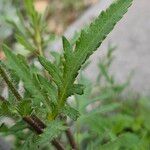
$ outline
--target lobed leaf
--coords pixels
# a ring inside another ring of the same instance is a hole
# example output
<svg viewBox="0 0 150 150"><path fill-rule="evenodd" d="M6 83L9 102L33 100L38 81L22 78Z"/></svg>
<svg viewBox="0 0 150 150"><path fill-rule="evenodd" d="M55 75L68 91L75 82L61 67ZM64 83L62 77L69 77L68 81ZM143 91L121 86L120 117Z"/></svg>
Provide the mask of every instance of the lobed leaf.
<svg viewBox="0 0 150 150"><path fill-rule="evenodd" d="M40 102L41 100L50 112L49 108L50 102L49 102L47 97L45 95L41 89L41 87L40 82L39 82L36 74L32 73L29 67L26 62L26 61L22 55L17 55L17 56L11 52L11 51L7 46L3 46L3 49L5 54L7 58L8 65L10 69L15 71L16 74L23 82L26 90L31 93L33 98L36 97L36 100L40 99Z"/></svg>
<svg viewBox="0 0 150 150"><path fill-rule="evenodd" d="M62 112L66 115L68 116L75 121L77 120L80 115L80 114L77 110L72 107L68 105L66 105L63 110Z"/></svg>
<svg viewBox="0 0 150 150"><path fill-rule="evenodd" d="M68 95L69 96L70 96L74 94L77 94L82 95L84 92L84 86L81 84L73 84L72 88L70 90L69 88Z"/></svg>
<svg viewBox="0 0 150 150"><path fill-rule="evenodd" d="M51 76L53 80L59 88L62 87L62 77L59 69L53 64L49 61L43 57L39 57L39 60L43 67L48 71Z"/></svg>
<svg viewBox="0 0 150 150"><path fill-rule="evenodd" d="M31 51L31 52L35 51L35 49L31 44L29 41L27 41L26 37L22 35L20 36L21 35L16 35L16 38L19 43L23 46L24 46L25 49Z"/></svg>
<svg viewBox="0 0 150 150"><path fill-rule="evenodd" d="M22 117L26 116L31 115L32 111L33 111L32 106L31 102L32 104L31 100L27 99L28 100L23 100L19 102L17 106L17 110Z"/></svg>
<svg viewBox="0 0 150 150"><path fill-rule="evenodd" d="M47 90L48 95L49 94L52 101L52 102L56 102L57 100L57 91L55 87L46 79L42 76L41 75L37 75L39 80L42 87L43 88L44 88L46 92Z"/></svg>
<svg viewBox="0 0 150 150"><path fill-rule="evenodd" d="M125 14L132 3L132 0L118 0L108 8L105 12L103 11L100 15L87 29L82 31L80 37L76 43L76 46L74 51L72 53L71 48L71 47L68 41L64 38L63 39L63 44L65 53L64 54L65 59L64 68L63 81L63 85L61 89L60 90L60 96L59 101L60 99L60 105L64 105L64 103L67 97L68 97L67 92L72 86L81 67L93 52L100 46L102 42L110 32L111 32L115 25L123 16Z"/></svg>
<svg viewBox="0 0 150 150"><path fill-rule="evenodd" d="M57 120L49 122L47 127L45 128L44 133L41 134L40 137L37 142L38 142L39 146L41 144L44 144L51 141L59 135L62 131L66 130L66 127L64 126L64 122L63 122Z"/></svg>

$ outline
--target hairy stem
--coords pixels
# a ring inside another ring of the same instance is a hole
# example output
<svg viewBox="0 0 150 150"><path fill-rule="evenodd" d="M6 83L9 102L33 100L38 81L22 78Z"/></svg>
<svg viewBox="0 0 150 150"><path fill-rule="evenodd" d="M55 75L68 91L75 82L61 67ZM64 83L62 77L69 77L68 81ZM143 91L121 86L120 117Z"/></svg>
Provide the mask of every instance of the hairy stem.
<svg viewBox="0 0 150 150"><path fill-rule="evenodd" d="M19 101L23 98L21 96L15 88L15 87L9 79L9 78L5 71L0 64L0 74L5 81L8 86L18 101Z"/></svg>
<svg viewBox="0 0 150 150"><path fill-rule="evenodd" d="M69 127L65 132L69 142L72 148L72 149L77 150L78 150L77 145L73 136L73 135L71 131Z"/></svg>
<svg viewBox="0 0 150 150"><path fill-rule="evenodd" d="M33 115L32 117L28 116L24 117L23 120L29 124L36 132L38 134L42 134L44 129L45 127L46 129L46 126L37 116ZM51 141L52 145L55 146L56 149L59 150L64 150L64 148L62 144L56 139L55 139Z"/></svg>
<svg viewBox="0 0 150 150"><path fill-rule="evenodd" d="M43 131L46 126L38 117L34 115L35 116L27 116L23 117L23 120L28 124L35 130L37 134L39 134L43 133ZM10 80L5 71L0 64L0 74L5 81L8 86L9 87L11 91L14 95L19 102L22 98L21 96L15 88L15 87ZM55 146L57 150L64 150L63 146L55 139L52 141L51 141L54 146ZM4 101L5 99L1 96L0 95L0 100Z"/></svg>
<svg viewBox="0 0 150 150"><path fill-rule="evenodd" d="M65 124L64 125L68 127L66 131L65 132L67 138L72 149L74 150L78 150L78 147L75 140L71 130L69 127L69 126L66 120L68 118L66 116L62 116L61 114L60 118L63 120L65 120Z"/></svg>
<svg viewBox="0 0 150 150"><path fill-rule="evenodd" d="M23 116L23 120L27 123L35 130L37 134L42 134L43 132L44 127L43 129L41 126L37 123L39 122L36 122L33 118L29 116L25 116L24 118Z"/></svg>
<svg viewBox="0 0 150 150"><path fill-rule="evenodd" d="M52 143L56 148L58 150L65 150L62 145L59 141L55 139L55 140L52 141Z"/></svg>

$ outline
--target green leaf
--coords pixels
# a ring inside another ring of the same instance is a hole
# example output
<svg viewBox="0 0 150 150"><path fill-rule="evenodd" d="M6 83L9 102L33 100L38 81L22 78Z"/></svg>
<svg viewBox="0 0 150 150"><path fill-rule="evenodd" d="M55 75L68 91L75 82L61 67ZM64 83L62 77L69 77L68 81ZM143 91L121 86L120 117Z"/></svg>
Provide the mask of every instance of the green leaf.
<svg viewBox="0 0 150 150"><path fill-rule="evenodd" d="M115 102L108 104L104 105L100 105L96 108L94 110L90 111L89 115L99 114L100 113L104 114L115 110L119 108L120 108L121 104L117 103L113 103Z"/></svg>
<svg viewBox="0 0 150 150"><path fill-rule="evenodd" d="M17 76L24 82L26 89L27 89L33 94L37 95L37 93L40 94L36 91L38 91L36 84L35 86L33 82L33 77L30 71L29 66L28 66L24 57L20 55L17 56L11 52L12 50L6 46L4 44L3 46L3 50L7 58L8 65L9 69L14 70Z"/></svg>
<svg viewBox="0 0 150 150"><path fill-rule="evenodd" d="M66 61L66 63L69 63L71 61L73 54L73 49L71 45L67 39L63 36L62 38L63 44L64 53L64 57Z"/></svg>
<svg viewBox="0 0 150 150"><path fill-rule="evenodd" d="M42 76L41 75L37 75L39 80L42 87L43 88L45 89L45 92L46 90L49 95L52 101L55 102L57 101L57 91L55 87L46 79Z"/></svg>
<svg viewBox="0 0 150 150"><path fill-rule="evenodd" d="M61 61L61 54L57 53L59 52L51 51L50 54L52 55L54 59L54 63L58 66L60 65Z"/></svg>
<svg viewBox="0 0 150 150"><path fill-rule="evenodd" d="M83 30L79 39L76 44L75 52L75 56L76 62L81 63L77 65L80 66L101 44L102 42L110 32L111 32L115 25L122 17L127 11L130 6L132 2L132 0L118 0L108 8L105 12L103 11L100 15L90 26L86 31Z"/></svg>
<svg viewBox="0 0 150 150"><path fill-rule="evenodd" d="M77 110L72 107L71 107L68 105L66 105L63 110L62 112L68 116L75 121L77 120L80 115L80 114Z"/></svg>
<svg viewBox="0 0 150 150"><path fill-rule="evenodd" d="M27 129L27 124L24 124L26 123L22 120L20 120L16 122L13 126L9 127L8 127L3 123L0 127L0 132L4 133L5 135L16 134L18 132L22 132L26 127Z"/></svg>
<svg viewBox="0 0 150 150"><path fill-rule="evenodd" d="M32 134L28 135L28 137L21 146L20 148L19 146L19 150L28 150L39 149L38 145L35 143L34 144L34 140L37 138L35 138L35 134L34 133L30 133Z"/></svg>
<svg viewBox="0 0 150 150"><path fill-rule="evenodd" d="M22 117L23 115L23 117L31 114L33 109L32 108L31 100L22 100L18 103L17 110Z"/></svg>
<svg viewBox="0 0 150 150"><path fill-rule="evenodd" d="M40 137L37 142L38 142L39 146L41 144L44 144L51 141L55 138L65 130L67 129L65 125L64 127L64 122L58 121L59 120L55 120L50 122L49 122L47 126L44 131L45 132L41 134Z"/></svg>
<svg viewBox="0 0 150 150"><path fill-rule="evenodd" d="M41 89L41 85L40 85L36 74L33 74L31 70L27 64L26 61L23 56L19 55L17 56L11 52L11 51L7 46L3 46L3 49L6 56L7 56L8 66L11 70L14 70L16 74L24 83L25 89L33 95L31 96L37 98L35 99L40 99L44 104L47 108L48 111L49 109L49 105L48 107L49 103L47 97L45 97L45 95Z"/></svg>
<svg viewBox="0 0 150 150"><path fill-rule="evenodd" d="M117 134L121 132L123 132L121 131L127 128L131 128L132 130L132 126L134 123L134 118L128 115L123 114L119 113L121 114L116 114L116 115L111 117L111 118L113 125L112 129L113 133Z"/></svg>
<svg viewBox="0 0 150 150"><path fill-rule="evenodd" d="M120 108L120 104L118 103L112 103L110 104L100 105L87 113L87 110L86 113L84 115L80 115L82 116L78 119L81 121L84 119L90 120L88 119L92 118L92 119L97 117L97 115L104 114L106 114L114 111L119 108Z"/></svg>
<svg viewBox="0 0 150 150"><path fill-rule="evenodd" d="M69 45L67 41L63 38L64 49L66 54L69 56L67 58L65 54L64 53L65 60L64 65L63 84L63 85L60 91L60 95L59 102L60 100L59 106L64 105L65 102L68 96L66 93L72 86L80 69L82 65L96 49L100 46L102 42L110 32L111 32L115 25L123 16L126 13L132 2L132 0L117 0L116 3L112 4L106 11L101 13L99 17L90 25L88 29L82 31L80 37L76 43L76 45L75 49L72 54L70 51Z"/></svg>
<svg viewBox="0 0 150 150"><path fill-rule="evenodd" d="M39 57L39 60L43 67L48 71L51 76L53 80L59 88L62 86L62 77L59 69L53 64L49 61L43 57Z"/></svg>
<svg viewBox="0 0 150 150"><path fill-rule="evenodd" d="M74 95L72 94L77 94L82 95L84 92L84 86L81 84L73 84L72 88L69 90L68 95L69 96Z"/></svg>
<svg viewBox="0 0 150 150"><path fill-rule="evenodd" d="M3 123L0 125L0 133L5 133L9 131L9 128L5 125L7 124Z"/></svg>
<svg viewBox="0 0 150 150"><path fill-rule="evenodd" d="M113 84L113 81L112 77L109 76L108 70L105 65L100 63L99 66L101 72L100 72L104 77L108 83Z"/></svg>
<svg viewBox="0 0 150 150"><path fill-rule="evenodd" d="M120 136L115 140L103 145L104 146L100 146L99 149L106 150L111 150L109 149L117 150L122 149L120 148L125 149L130 149L137 150L137 142L138 144L140 140L137 136L137 135L130 133L126 133L124 134L123 134Z"/></svg>
<svg viewBox="0 0 150 150"><path fill-rule="evenodd" d="M15 70L16 74L22 79L28 81L26 80L30 79L31 74L30 73L29 68L27 67L28 65L23 63L25 62L22 58L24 57L17 56L11 52L12 50L8 47L5 45L3 45L3 50L6 56L8 61L8 65L10 69Z"/></svg>
<svg viewBox="0 0 150 150"><path fill-rule="evenodd" d="M24 5L25 3L26 11L27 11L29 16L34 16L35 11L33 3L33 0L25 0L24 3L25 1Z"/></svg>
<svg viewBox="0 0 150 150"><path fill-rule="evenodd" d="M16 35L16 38L19 43L24 46L26 50L33 52L35 49L30 43L31 42L27 41L26 37L25 37L22 35Z"/></svg>
<svg viewBox="0 0 150 150"><path fill-rule="evenodd" d="M3 116L3 117L6 116L4 117L12 115L13 113L10 108L11 107L9 102L5 101L7 102L2 102L4 103L0 104L0 117Z"/></svg>
<svg viewBox="0 0 150 150"><path fill-rule="evenodd" d="M4 102L0 103L1 105L0 104L2 111L3 112L7 112L5 113L9 112L9 104L10 106L9 102L5 101L7 102Z"/></svg>

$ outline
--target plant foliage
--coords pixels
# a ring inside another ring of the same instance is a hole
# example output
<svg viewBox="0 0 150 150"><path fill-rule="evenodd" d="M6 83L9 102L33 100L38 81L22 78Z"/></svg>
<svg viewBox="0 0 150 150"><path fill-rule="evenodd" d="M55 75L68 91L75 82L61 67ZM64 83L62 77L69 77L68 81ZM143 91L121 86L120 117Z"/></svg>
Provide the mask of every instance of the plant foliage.
<svg viewBox="0 0 150 150"><path fill-rule="evenodd" d="M19 144L23 143L22 149L32 149L39 146L42 150L43 147L48 148L52 147L46 143L51 142L58 150L58 147L62 149L62 145L56 141L65 135L62 133L66 133L72 148L77 150L77 147L71 136L70 130L68 130L67 123L67 116L73 120L76 120L81 118L90 124L91 123L90 119L94 119L98 114L110 112L116 109L120 106L118 103L112 103L93 109L85 118L83 111L86 112L85 107L97 101L97 96L94 100L83 102L82 110L76 108L66 100L72 95L77 96L82 95L83 100L87 96L86 93L85 85L76 80L77 77L81 68L92 54L96 51L103 41L112 30L116 24L123 16L131 5L133 0L118 0L110 6L107 10L102 12L91 24L86 30L82 30L80 36L74 46L64 37L62 38L63 46L63 56L53 53L56 63L50 60L45 57L45 50L47 46L47 41L44 37L45 30L44 17L36 12L32 0L25 0L24 2L27 15L27 23L21 13L18 14L21 22L21 26L19 26L12 21L8 21L17 29L16 38L18 43L28 50L33 57L39 59L34 61L27 58L20 54L15 54L8 46L4 45L3 50L6 57L6 61L0 63L0 74L7 84L10 91L7 100L4 99L0 101L1 108L0 115L4 117L5 115L9 117L15 122L14 126L8 128L7 124L1 124L1 130L4 135L7 133L12 134L15 125L22 127L22 131L20 130L14 133L16 140L15 146L20 148ZM110 141L106 145L102 145L104 148L111 145L115 145L127 137L132 138L138 141L136 137L129 134L125 134L120 137L114 138L114 141ZM100 68L103 73L104 77L112 83L107 74L107 71L104 66L100 65ZM21 82L24 89L22 94L18 91L18 87ZM103 118L97 118L104 122L104 128L111 126L107 124ZM37 67L34 62L39 62L43 67ZM100 97L106 99L108 95L100 95ZM111 88L116 89L113 83ZM30 140L25 140L28 135ZM21 125L26 122L26 126ZM122 122L122 118L118 118L121 120ZM95 131L96 127L93 128Z"/></svg>

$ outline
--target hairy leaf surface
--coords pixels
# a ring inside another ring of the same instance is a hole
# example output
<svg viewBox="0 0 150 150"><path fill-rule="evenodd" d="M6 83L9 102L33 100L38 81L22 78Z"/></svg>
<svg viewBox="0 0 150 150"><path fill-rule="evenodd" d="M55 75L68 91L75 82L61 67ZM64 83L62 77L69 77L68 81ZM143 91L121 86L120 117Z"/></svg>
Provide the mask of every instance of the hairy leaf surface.
<svg viewBox="0 0 150 150"><path fill-rule="evenodd" d="M115 25L123 16L126 13L132 2L132 0L117 0L117 2L111 5L105 12L103 11L97 19L90 25L88 29L82 31L80 37L76 43L76 46L73 52L71 49L72 49L68 41L64 38L63 37L64 55L65 59L64 68L63 81L63 85L60 91L59 97L60 105L63 105L65 101L68 96L67 91L72 88L72 86L79 71L82 65L96 49L100 46L102 42L110 32L111 32Z"/></svg>

